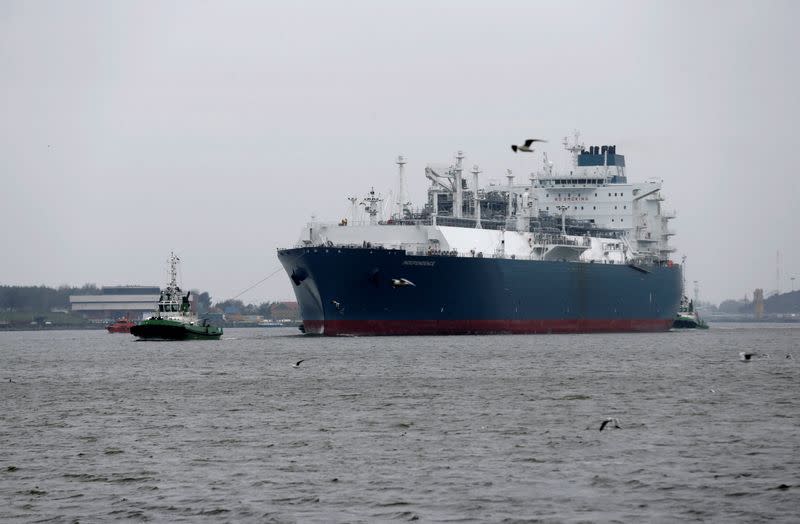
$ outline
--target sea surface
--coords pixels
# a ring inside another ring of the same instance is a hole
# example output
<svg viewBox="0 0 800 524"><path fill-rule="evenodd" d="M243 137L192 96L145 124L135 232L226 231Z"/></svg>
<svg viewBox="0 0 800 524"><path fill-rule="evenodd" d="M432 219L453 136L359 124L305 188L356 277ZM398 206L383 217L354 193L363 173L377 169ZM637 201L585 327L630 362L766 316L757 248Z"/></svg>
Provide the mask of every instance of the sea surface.
<svg viewBox="0 0 800 524"><path fill-rule="evenodd" d="M294 328L228 329L221 341L137 342L131 336L94 331L0 332L0 521L94 522L114 520L276 522L678 522L796 522L800 520L800 324L713 324L710 330L643 334L328 338L300 336ZM618 418L619 427L598 428L607 417ZM739 361L740 350L755 353L751 362Z"/></svg>

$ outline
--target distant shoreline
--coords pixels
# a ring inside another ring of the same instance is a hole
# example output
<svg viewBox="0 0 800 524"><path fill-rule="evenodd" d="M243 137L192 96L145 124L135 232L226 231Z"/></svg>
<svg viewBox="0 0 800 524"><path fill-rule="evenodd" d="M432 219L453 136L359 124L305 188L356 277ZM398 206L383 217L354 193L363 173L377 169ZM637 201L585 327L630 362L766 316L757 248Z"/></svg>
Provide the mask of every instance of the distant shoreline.
<svg viewBox="0 0 800 524"><path fill-rule="evenodd" d="M87 330L91 331L98 330L106 330L107 324L101 325L82 325L78 326L72 325L27 326L0 326L0 332L7 331L59 331L66 330L70 331L81 330ZM234 323L236 324L227 323L223 324L222 328L255 328L259 329L282 328L297 328L300 324L298 321L281 325L259 325L255 323Z"/></svg>
<svg viewBox="0 0 800 524"><path fill-rule="evenodd" d="M105 330L108 325L83 325L79 326L69 325L58 326L52 325L50 326L0 326L0 332L39 331L74 331L85 330L90 331ZM800 318L768 319L711 319L705 318L709 325L718 324L732 324L736 323L749 324L800 324ZM226 323L222 327L226 329L233 328L258 329L287 328L296 328L300 326L301 322L292 322L280 326L270 325L266 326L253 323L240 323L232 324Z"/></svg>

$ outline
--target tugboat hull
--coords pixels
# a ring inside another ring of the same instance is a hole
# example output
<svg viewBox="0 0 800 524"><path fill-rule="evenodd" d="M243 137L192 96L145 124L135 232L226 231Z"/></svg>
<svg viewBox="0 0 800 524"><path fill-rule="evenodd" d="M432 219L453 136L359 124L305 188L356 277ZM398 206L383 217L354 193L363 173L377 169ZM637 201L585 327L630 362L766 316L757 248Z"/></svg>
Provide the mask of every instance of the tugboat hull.
<svg viewBox="0 0 800 524"><path fill-rule="evenodd" d="M678 315L674 322L672 327L676 329L708 329L708 325L702 320L696 318L692 316Z"/></svg>
<svg viewBox="0 0 800 524"><path fill-rule="evenodd" d="M215 340L220 338L223 332L222 329L214 326L203 326L153 319L131 328L131 334L143 340L197 340L208 339Z"/></svg>

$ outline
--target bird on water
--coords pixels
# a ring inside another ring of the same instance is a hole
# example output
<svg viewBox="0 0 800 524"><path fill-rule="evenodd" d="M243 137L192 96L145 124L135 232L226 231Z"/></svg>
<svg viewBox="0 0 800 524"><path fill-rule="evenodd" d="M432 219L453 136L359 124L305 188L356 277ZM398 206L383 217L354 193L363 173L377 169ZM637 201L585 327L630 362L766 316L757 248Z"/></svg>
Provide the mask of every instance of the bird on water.
<svg viewBox="0 0 800 524"><path fill-rule="evenodd" d="M600 426L599 431L603 431L608 424L613 422L613 427L617 429L621 429L620 425L619 424L619 420L616 418L607 418L602 422Z"/></svg>
<svg viewBox="0 0 800 524"><path fill-rule="evenodd" d="M297 368L301 366L299 365L306 360L304 359L302 359L296 362L296 363L292 365L293 368Z"/></svg>

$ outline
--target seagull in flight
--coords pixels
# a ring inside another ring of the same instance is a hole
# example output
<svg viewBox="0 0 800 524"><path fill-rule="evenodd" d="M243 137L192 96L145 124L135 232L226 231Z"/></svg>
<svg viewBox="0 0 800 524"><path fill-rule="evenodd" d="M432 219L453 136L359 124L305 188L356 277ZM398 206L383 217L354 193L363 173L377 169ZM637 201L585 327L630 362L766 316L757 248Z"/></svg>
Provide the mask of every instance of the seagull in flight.
<svg viewBox="0 0 800 524"><path fill-rule="evenodd" d="M540 139L527 139L523 145L511 145L512 151L516 153L518 152L534 152L534 149L531 147L534 142L546 142L546 140Z"/></svg>
<svg viewBox="0 0 800 524"><path fill-rule="evenodd" d="M599 431L603 431L607 424L613 422L613 427L617 429L622 429L619 425L619 420L616 418L606 418L601 424Z"/></svg>
<svg viewBox="0 0 800 524"><path fill-rule="evenodd" d="M291 366L294 368L299 368L301 363L305 361L305 359L302 359L296 362L296 363Z"/></svg>
<svg viewBox="0 0 800 524"><path fill-rule="evenodd" d="M416 285L411 281L405 278L391 278L392 286L396 288L399 287L405 287L409 286L416 287Z"/></svg>

